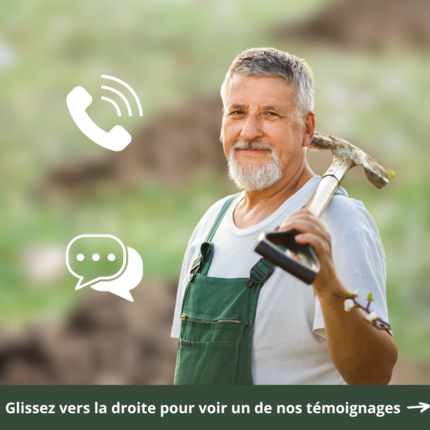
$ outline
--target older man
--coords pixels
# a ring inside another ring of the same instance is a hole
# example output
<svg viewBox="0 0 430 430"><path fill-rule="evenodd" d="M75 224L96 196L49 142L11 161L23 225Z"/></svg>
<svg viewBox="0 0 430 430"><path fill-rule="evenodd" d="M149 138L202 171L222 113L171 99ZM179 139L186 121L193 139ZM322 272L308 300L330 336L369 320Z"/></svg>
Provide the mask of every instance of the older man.
<svg viewBox="0 0 430 430"><path fill-rule="evenodd" d="M174 384L388 384L397 356L397 350L391 335L367 323L361 310L344 311L343 301L334 295L359 289L361 297L373 292L372 310L387 321L385 290L385 256L377 228L362 203L348 197L341 187L320 220L302 208L312 195L320 181L307 164L304 149L312 142L315 125L313 109L314 89L312 72L307 63L285 52L264 48L246 50L234 60L221 89L224 106L221 139L229 166L229 175L244 192L223 199L212 206L198 224L190 240L185 256L179 284L172 336L179 338ZM260 233L272 231L279 226L283 229L295 229L302 233L295 238L298 243L312 245L322 267L311 288L278 268L270 277L270 264L254 252L255 243Z"/></svg>

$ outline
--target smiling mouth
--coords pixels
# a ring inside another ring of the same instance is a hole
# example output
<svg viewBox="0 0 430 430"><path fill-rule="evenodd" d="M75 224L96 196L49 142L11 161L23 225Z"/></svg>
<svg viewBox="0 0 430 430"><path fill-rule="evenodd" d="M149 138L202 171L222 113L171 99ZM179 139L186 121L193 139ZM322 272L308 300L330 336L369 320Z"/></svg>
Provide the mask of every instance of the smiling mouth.
<svg viewBox="0 0 430 430"><path fill-rule="evenodd" d="M241 158L245 157L251 159L258 158L266 153L274 154L274 149L273 145L267 143L256 141L248 142L242 141L234 144L232 150L232 155L238 154L239 150L242 154Z"/></svg>
<svg viewBox="0 0 430 430"><path fill-rule="evenodd" d="M236 149L236 151L241 151L245 153L257 153L270 152L270 150L266 149Z"/></svg>

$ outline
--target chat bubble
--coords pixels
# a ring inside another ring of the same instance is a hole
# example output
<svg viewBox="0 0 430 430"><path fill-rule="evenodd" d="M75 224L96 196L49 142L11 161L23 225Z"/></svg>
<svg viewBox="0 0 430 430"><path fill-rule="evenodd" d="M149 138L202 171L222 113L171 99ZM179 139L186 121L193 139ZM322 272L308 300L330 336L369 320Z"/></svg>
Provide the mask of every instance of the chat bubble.
<svg viewBox="0 0 430 430"><path fill-rule="evenodd" d="M90 286L93 289L99 291L108 291L116 295L132 302L134 301L132 296L130 290L136 287L141 281L143 274L143 263L141 257L134 249L127 247L128 256L127 257L127 266L121 276L109 281L100 281Z"/></svg>
<svg viewBox="0 0 430 430"><path fill-rule="evenodd" d="M113 280L121 275L126 265L126 250L124 244L115 236L103 234L86 234L75 237L68 245L66 252L66 262L68 270L77 278L79 279L76 290L99 282Z"/></svg>

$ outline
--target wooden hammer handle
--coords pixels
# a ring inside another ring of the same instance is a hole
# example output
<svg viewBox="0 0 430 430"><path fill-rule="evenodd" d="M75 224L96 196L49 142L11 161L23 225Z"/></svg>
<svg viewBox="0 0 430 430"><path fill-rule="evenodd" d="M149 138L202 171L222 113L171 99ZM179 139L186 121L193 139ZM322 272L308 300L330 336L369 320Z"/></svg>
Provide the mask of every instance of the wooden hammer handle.
<svg viewBox="0 0 430 430"><path fill-rule="evenodd" d="M338 180L333 176L326 176L322 178L322 179L318 187L305 207L307 209L314 215L319 218L327 207L339 185Z"/></svg>
<svg viewBox="0 0 430 430"><path fill-rule="evenodd" d="M341 182L344 176L345 176L352 164L351 160L347 158L336 159L324 176L308 203L306 204L305 209L307 209L313 214L319 218L330 202Z"/></svg>

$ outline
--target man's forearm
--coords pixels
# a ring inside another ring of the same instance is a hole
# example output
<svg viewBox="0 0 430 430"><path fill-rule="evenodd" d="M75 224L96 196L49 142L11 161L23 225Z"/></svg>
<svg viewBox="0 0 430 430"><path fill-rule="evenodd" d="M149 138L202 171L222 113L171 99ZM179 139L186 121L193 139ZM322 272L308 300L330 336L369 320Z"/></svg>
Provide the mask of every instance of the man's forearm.
<svg viewBox="0 0 430 430"><path fill-rule="evenodd" d="M393 367L397 359L397 348L391 335L385 331L376 329L365 320L365 313L359 309L353 309L350 313L345 312L343 301L332 293L343 294L346 290L345 286L336 278L331 285L327 287L323 293L317 293L321 306L324 318L326 338L332 361L347 384L386 384L390 381Z"/></svg>
<svg viewBox="0 0 430 430"><path fill-rule="evenodd" d="M319 299L323 313L327 343L332 360L341 375L348 384L386 384L390 381L393 367L397 359L397 349L393 339L387 332L379 330L366 322L364 313L359 309L354 309L350 312L344 312L344 302L332 294L344 294L347 289L340 281L335 270L331 247L331 236L327 225L305 208L288 217L281 226L281 230L295 229L301 233L295 237L295 241L300 244L308 244L313 248L320 263L320 269L312 285Z"/></svg>

